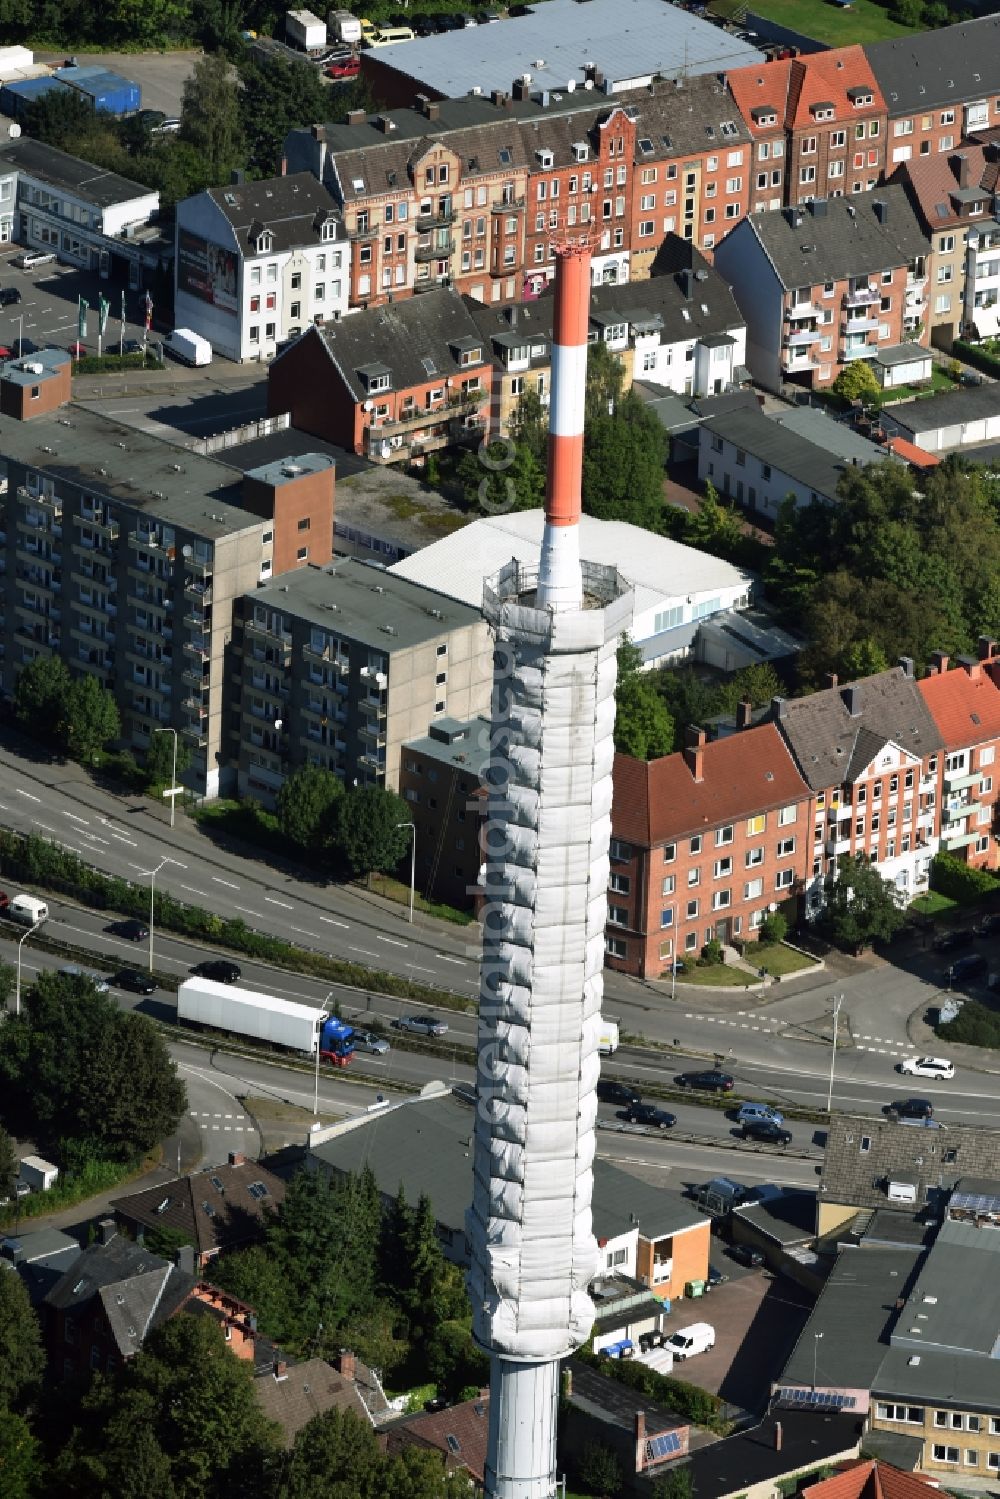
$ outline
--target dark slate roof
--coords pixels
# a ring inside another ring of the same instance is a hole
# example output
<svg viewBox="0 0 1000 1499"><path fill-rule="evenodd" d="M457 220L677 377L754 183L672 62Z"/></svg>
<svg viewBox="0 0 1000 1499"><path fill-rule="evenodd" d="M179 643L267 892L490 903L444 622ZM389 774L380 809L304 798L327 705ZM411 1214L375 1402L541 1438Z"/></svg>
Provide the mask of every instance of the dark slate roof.
<svg viewBox="0 0 1000 1499"><path fill-rule="evenodd" d="M886 183L873 192L825 200L826 212L817 217L810 205L750 216L743 222L759 239L785 289L872 274L902 265L929 251L929 241L902 185ZM876 218L875 203L888 204L886 224Z"/></svg>
<svg viewBox="0 0 1000 1499"><path fill-rule="evenodd" d="M171 1263L145 1250L126 1238L116 1234L107 1244L96 1244L87 1248L44 1298L44 1304L71 1316L85 1315L96 1300L100 1301L119 1350L124 1358L138 1351L151 1327L178 1309L196 1282L193 1276L183 1274Z"/></svg>
<svg viewBox="0 0 1000 1499"><path fill-rule="evenodd" d="M41 1229L0 1240L0 1270L9 1269L18 1274L27 1291L32 1305L37 1306L57 1283L76 1263L82 1252L77 1240L56 1229Z"/></svg>
<svg viewBox="0 0 1000 1499"><path fill-rule="evenodd" d="M687 1469L692 1479L694 1499L724 1499L795 1474L841 1455L857 1452L864 1424L863 1418L846 1414L825 1414L791 1410L782 1410L769 1416L757 1426L702 1448L692 1454ZM782 1430L780 1448L776 1439L776 1426L779 1420Z"/></svg>
<svg viewBox="0 0 1000 1499"><path fill-rule="evenodd" d="M1000 93L1000 17L996 15L868 44L863 47L887 103L890 118L898 118L910 111L918 112L942 106L954 106L960 112L963 102Z"/></svg>
<svg viewBox="0 0 1000 1499"><path fill-rule="evenodd" d="M207 189L208 195L231 224L244 251L256 249L250 241L251 226L265 228L273 234L273 252L280 253L305 245L321 243L321 226L329 219L339 219L339 210L327 189L309 171L250 183L229 185Z"/></svg>
<svg viewBox="0 0 1000 1499"><path fill-rule="evenodd" d="M966 387L892 405L884 413L890 424L897 424L907 431L916 435L943 427L994 417L1000 413L1000 382L987 382L980 386Z"/></svg>
<svg viewBox="0 0 1000 1499"><path fill-rule="evenodd" d="M475 374L478 364L462 365L457 341L470 337L481 347L484 341L461 296L451 288L442 288L406 300L358 312L323 329L309 328L301 337L319 339L356 403L369 399L368 387L358 372L381 364L389 370L393 391L422 386L438 379L443 386L448 377ZM277 358L293 357L294 343ZM489 363L489 353L483 348L484 362Z"/></svg>
<svg viewBox="0 0 1000 1499"><path fill-rule="evenodd" d="M807 486L822 499L835 500L840 479L851 465L836 460L829 451L765 414L755 405L747 404L725 413L703 416L701 429L734 444L773 468Z"/></svg>
<svg viewBox="0 0 1000 1499"><path fill-rule="evenodd" d="M268 1216L280 1207L285 1195L285 1182L254 1160L238 1164L219 1165L111 1202L110 1206L123 1220L146 1227L165 1227L183 1232L200 1254L245 1243L259 1234Z"/></svg>
<svg viewBox="0 0 1000 1499"><path fill-rule="evenodd" d="M153 190L138 183L31 138L23 136L0 146L0 166L13 167L48 185L67 192L102 209L150 196Z"/></svg>
<svg viewBox="0 0 1000 1499"><path fill-rule="evenodd" d="M811 1241L815 1238L816 1196L814 1191L788 1188L757 1202L738 1207L733 1217L747 1221L762 1235L781 1245L795 1246Z"/></svg>
<svg viewBox="0 0 1000 1499"><path fill-rule="evenodd" d="M919 759L942 748L942 738L915 680L898 667L867 677L858 683L829 688L800 699L776 701L771 713L811 789L822 790L849 782L861 772L884 744L890 741ZM856 692L860 711L852 716L848 706L850 690Z"/></svg>
<svg viewBox="0 0 1000 1499"><path fill-rule="evenodd" d="M960 1179L974 1175L992 1178L1000 1177L1000 1131L950 1124L947 1129L929 1130L875 1117L835 1115L829 1126L820 1186L822 1200L862 1208L890 1210L883 1187L874 1185L901 1171L915 1177L918 1185L916 1208L922 1207L926 1201L951 1190ZM862 1136L869 1140L869 1150L861 1152Z"/></svg>

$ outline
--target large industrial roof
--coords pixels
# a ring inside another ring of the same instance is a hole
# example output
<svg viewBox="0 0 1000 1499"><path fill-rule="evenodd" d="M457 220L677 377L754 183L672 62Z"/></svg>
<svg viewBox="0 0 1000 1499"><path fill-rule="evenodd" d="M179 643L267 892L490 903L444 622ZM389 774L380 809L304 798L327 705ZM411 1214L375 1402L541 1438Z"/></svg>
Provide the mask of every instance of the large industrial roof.
<svg viewBox="0 0 1000 1499"><path fill-rule="evenodd" d="M533 88L562 91L583 85L585 64L592 64L609 80L612 91L659 74L670 77L718 73L764 61L761 53L724 30L663 0L548 0L527 15L378 49L373 57L446 97L464 95L474 88L509 90L514 79L530 73Z"/></svg>
<svg viewBox="0 0 1000 1499"><path fill-rule="evenodd" d="M635 587L637 615L668 597L734 589L743 581L749 589L750 577L725 561L624 522L606 521L583 515L580 524L580 549L582 560L598 563L613 561L624 578ZM544 518L541 508L481 519L394 565L389 571L476 607L481 607L483 581L515 558L531 568L539 561Z"/></svg>

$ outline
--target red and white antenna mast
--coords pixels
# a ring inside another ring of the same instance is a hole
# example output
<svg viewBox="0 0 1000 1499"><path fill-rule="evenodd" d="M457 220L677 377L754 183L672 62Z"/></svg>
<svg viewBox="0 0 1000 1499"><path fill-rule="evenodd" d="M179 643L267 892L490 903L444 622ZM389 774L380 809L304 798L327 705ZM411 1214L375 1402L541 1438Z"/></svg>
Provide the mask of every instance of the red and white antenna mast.
<svg viewBox="0 0 1000 1499"><path fill-rule="evenodd" d="M579 546L579 526L582 504L582 471L589 315L591 250L589 238L568 239L555 244L556 268L545 516L536 605L558 612L579 609L583 601Z"/></svg>

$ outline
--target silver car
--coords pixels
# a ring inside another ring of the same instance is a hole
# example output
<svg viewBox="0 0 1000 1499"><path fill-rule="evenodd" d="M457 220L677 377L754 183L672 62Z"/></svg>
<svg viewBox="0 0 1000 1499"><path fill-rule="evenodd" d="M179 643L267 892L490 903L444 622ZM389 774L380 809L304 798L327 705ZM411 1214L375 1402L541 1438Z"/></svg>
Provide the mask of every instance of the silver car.
<svg viewBox="0 0 1000 1499"><path fill-rule="evenodd" d="M439 1037L445 1035L448 1031L448 1024L430 1015L399 1016L392 1024L396 1029L430 1037Z"/></svg>
<svg viewBox="0 0 1000 1499"><path fill-rule="evenodd" d="M374 1032L366 1030L354 1029L352 1038L356 1050L364 1051L376 1055L384 1055L390 1051L390 1044L388 1040Z"/></svg>

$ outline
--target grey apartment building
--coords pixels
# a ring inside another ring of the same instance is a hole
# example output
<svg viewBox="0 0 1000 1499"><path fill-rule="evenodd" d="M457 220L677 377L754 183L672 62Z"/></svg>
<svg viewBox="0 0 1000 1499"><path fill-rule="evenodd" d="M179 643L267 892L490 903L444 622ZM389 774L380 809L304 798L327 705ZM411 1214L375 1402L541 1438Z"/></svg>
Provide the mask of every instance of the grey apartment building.
<svg viewBox="0 0 1000 1499"><path fill-rule="evenodd" d="M487 709L491 693L492 647L481 612L360 560L344 559L325 567L310 566L246 594L237 606L232 642L239 676L239 793L271 803L285 776L300 764L313 764L332 770L350 784L382 784L398 790L402 743L426 733L430 722L448 715L465 719Z"/></svg>
<svg viewBox="0 0 1000 1499"><path fill-rule="evenodd" d="M193 758L186 780L200 795L213 796L226 789L223 737L224 658L231 627L233 602L269 572L274 522L241 507L241 476L228 466L186 451L78 406L63 406L27 421L3 420L0 445L0 688L10 695L21 667L41 653L58 652L73 672L91 671L115 694L122 715L122 742L142 751L159 729L174 728L190 747ZM33 388L44 392L47 372L40 363Z"/></svg>

